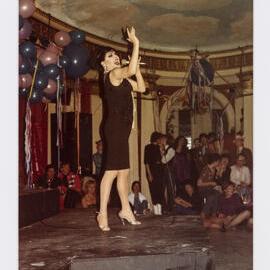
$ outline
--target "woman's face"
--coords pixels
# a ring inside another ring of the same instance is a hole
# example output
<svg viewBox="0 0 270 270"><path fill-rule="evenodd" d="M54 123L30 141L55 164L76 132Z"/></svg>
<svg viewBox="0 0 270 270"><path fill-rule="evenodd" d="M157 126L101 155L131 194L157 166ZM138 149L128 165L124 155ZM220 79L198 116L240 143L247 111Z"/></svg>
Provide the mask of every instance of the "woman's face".
<svg viewBox="0 0 270 270"><path fill-rule="evenodd" d="M221 159L221 164L222 166L227 167L227 166L229 163L229 159L225 157Z"/></svg>
<svg viewBox="0 0 270 270"><path fill-rule="evenodd" d="M233 185L229 185L225 190L224 188L224 193L226 197L231 197L233 195L234 191L234 186Z"/></svg>
<svg viewBox="0 0 270 270"><path fill-rule="evenodd" d="M119 57L115 52L116 51L111 50L105 54L104 61L101 63L106 73L117 67L119 67L121 66L120 62L120 58Z"/></svg>
<svg viewBox="0 0 270 270"><path fill-rule="evenodd" d="M95 194L96 192L96 185L94 184L90 184L88 187L88 193L91 194Z"/></svg>

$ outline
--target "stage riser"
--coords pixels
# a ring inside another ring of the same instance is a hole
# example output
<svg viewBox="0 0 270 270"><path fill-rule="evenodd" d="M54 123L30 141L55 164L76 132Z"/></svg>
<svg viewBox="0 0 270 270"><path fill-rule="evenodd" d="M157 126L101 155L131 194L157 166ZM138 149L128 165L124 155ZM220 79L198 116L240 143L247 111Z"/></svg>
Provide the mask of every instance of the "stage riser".
<svg viewBox="0 0 270 270"><path fill-rule="evenodd" d="M174 254L164 254L141 256L115 257L110 258L88 259L77 259L73 260L70 266L69 270L87 270L91 269L100 270L110 270L114 269L129 270L133 269L140 270L213 270L215 269L212 258L209 254L201 252L203 253L196 253Z"/></svg>
<svg viewBox="0 0 270 270"><path fill-rule="evenodd" d="M55 190L34 191L30 193L20 195L19 200L19 228L30 225L36 222L46 218L50 217L59 213L59 192L56 188Z"/></svg>

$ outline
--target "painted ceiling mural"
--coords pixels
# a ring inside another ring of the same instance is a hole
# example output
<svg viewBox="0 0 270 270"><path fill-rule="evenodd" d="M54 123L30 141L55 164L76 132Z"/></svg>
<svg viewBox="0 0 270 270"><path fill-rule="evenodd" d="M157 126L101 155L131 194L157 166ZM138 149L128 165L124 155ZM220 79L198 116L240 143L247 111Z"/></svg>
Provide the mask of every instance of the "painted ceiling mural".
<svg viewBox="0 0 270 270"><path fill-rule="evenodd" d="M253 5L252 0L151 0L35 0L37 7L43 11L75 27L98 36L117 42L124 43L122 37L121 28L130 25L135 26L143 48L171 52L191 50L197 46L199 50L218 50L231 49L247 45L252 45L253 35Z"/></svg>

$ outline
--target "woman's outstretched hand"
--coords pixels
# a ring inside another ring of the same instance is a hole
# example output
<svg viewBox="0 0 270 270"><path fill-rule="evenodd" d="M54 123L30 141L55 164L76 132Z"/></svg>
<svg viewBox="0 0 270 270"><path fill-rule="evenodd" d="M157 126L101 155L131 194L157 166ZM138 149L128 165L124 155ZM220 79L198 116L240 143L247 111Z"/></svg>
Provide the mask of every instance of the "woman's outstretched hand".
<svg viewBox="0 0 270 270"><path fill-rule="evenodd" d="M135 28L133 27L131 27L129 31L129 28L127 28L127 33L128 37L127 40L132 43L134 44L139 42L138 38L136 36L135 32Z"/></svg>

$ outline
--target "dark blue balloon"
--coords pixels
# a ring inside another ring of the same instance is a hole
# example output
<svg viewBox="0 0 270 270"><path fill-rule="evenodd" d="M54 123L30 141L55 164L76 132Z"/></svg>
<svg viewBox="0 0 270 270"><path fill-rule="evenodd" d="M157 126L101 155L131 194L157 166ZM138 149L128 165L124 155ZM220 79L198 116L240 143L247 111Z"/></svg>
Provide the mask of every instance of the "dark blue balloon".
<svg viewBox="0 0 270 270"><path fill-rule="evenodd" d="M31 88L19 88L19 94L20 96L24 96L24 97L28 96L30 89Z"/></svg>
<svg viewBox="0 0 270 270"><path fill-rule="evenodd" d="M19 16L19 30L23 27L24 23L24 19L20 14Z"/></svg>
<svg viewBox="0 0 270 270"><path fill-rule="evenodd" d="M43 95L42 91L38 90L34 88L32 92L31 97L29 99L30 102L33 103L37 103L42 101Z"/></svg>
<svg viewBox="0 0 270 270"><path fill-rule="evenodd" d="M64 55L69 58L70 62L71 63L67 66L65 68L67 75L72 78L77 78L82 76L87 73L89 69L88 62L90 57L89 52L89 50L84 46L79 45L71 43L66 47L65 48L63 52Z"/></svg>
<svg viewBox="0 0 270 270"><path fill-rule="evenodd" d="M78 30L74 30L74 31L69 32L69 34L71 38L72 43L79 44L83 43L85 40L85 33L82 31Z"/></svg>
<svg viewBox="0 0 270 270"><path fill-rule="evenodd" d="M48 84L48 79L49 81L48 75L44 72L43 71L38 73L37 72L34 85L36 90L42 90L46 88Z"/></svg>
<svg viewBox="0 0 270 270"><path fill-rule="evenodd" d="M19 65L19 74L23 74L32 73L33 71L33 66L31 62L30 63L29 59L25 58L24 57L22 61Z"/></svg>
<svg viewBox="0 0 270 270"><path fill-rule="evenodd" d="M66 67L70 64L70 60L67 56L63 55L61 57L60 55L59 62L60 66L62 67Z"/></svg>
<svg viewBox="0 0 270 270"><path fill-rule="evenodd" d="M35 45L31 42L30 41L26 41L21 44L20 43L19 50L22 56L26 57L27 58L35 58L36 56L36 51L37 53Z"/></svg>
<svg viewBox="0 0 270 270"><path fill-rule="evenodd" d="M60 71L59 67L55 64L50 64L46 66L45 66L43 70L45 74L46 73L48 76L48 78L53 79L55 80L60 73Z"/></svg>

